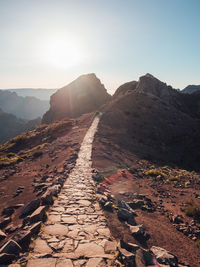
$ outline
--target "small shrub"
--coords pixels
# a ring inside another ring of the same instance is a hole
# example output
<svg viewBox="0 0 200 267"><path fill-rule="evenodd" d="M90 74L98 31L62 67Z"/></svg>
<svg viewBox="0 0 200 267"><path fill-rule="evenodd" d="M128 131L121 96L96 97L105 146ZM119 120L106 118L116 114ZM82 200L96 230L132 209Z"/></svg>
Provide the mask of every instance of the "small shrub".
<svg viewBox="0 0 200 267"><path fill-rule="evenodd" d="M200 239L196 241L195 244L199 249L200 247Z"/></svg>
<svg viewBox="0 0 200 267"><path fill-rule="evenodd" d="M187 206L185 210L185 214L190 217L193 217L197 219L200 219L200 201L191 201L186 203L187 205Z"/></svg>
<svg viewBox="0 0 200 267"><path fill-rule="evenodd" d="M167 176L167 175L158 169L152 169L150 170L145 172L145 174L151 176L156 177L161 176L162 178L166 178Z"/></svg>
<svg viewBox="0 0 200 267"><path fill-rule="evenodd" d="M95 181L96 182L99 184L99 183L103 182L104 178L104 176L99 172L97 172L97 174L93 176L93 178Z"/></svg>
<svg viewBox="0 0 200 267"><path fill-rule="evenodd" d="M186 187L190 185L190 181L186 181L185 184Z"/></svg>

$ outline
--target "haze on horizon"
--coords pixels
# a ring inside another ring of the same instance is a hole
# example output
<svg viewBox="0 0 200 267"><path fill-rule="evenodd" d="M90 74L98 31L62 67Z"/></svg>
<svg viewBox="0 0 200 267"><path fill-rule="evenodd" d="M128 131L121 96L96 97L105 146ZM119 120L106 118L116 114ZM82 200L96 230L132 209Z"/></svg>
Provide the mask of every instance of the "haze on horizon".
<svg viewBox="0 0 200 267"><path fill-rule="evenodd" d="M142 75L148 72L176 88L182 89L189 84L200 84L199 76L200 72L200 22L199 18L200 10L200 2L196 0L170 0L166 1L148 0L103 0L99 1L85 0L19 0L0 0L0 33L1 37L0 48L0 88L59 88L67 84L82 74L94 72L102 81L109 92L113 92L118 86L127 81L136 80Z"/></svg>

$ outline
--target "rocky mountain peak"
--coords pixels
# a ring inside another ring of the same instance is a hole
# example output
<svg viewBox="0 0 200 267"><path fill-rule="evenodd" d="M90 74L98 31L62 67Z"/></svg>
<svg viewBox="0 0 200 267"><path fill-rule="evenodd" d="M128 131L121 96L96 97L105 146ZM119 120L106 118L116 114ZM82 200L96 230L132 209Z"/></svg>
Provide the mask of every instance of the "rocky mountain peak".
<svg viewBox="0 0 200 267"><path fill-rule="evenodd" d="M146 93L150 93L159 97L167 96L172 94L174 90L173 90L171 86L167 86L167 84L154 77L154 76L148 73L145 75L140 77L139 81L136 88L137 91L141 91Z"/></svg>
<svg viewBox="0 0 200 267"><path fill-rule="evenodd" d="M43 122L47 123L67 117L77 117L85 113L96 111L100 106L104 104L109 100L111 96L107 92L104 86L94 73L90 73L88 74L82 75L72 82L66 86L60 89L54 94L51 96L50 107L49 111L43 116Z"/></svg>

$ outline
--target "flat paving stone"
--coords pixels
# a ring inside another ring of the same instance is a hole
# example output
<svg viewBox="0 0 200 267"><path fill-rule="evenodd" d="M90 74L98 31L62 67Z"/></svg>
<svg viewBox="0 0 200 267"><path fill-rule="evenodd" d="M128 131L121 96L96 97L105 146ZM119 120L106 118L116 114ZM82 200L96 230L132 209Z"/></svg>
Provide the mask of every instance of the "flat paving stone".
<svg viewBox="0 0 200 267"><path fill-rule="evenodd" d="M49 254L47 253L52 253L52 249L50 248L45 240L42 240L38 238L37 240L36 238L34 249L34 253L45 253Z"/></svg>
<svg viewBox="0 0 200 267"><path fill-rule="evenodd" d="M73 267L73 264L71 260L69 259L58 259L56 263L56 267Z"/></svg>
<svg viewBox="0 0 200 267"><path fill-rule="evenodd" d="M40 267L38 266L43 267L56 267L56 260L58 259L52 258L45 258L43 259L30 259L28 262L26 267Z"/></svg>
<svg viewBox="0 0 200 267"><path fill-rule="evenodd" d="M45 235L45 233L51 235L63 235L63 236L67 235L67 234L69 231L67 226L60 224L56 223L58 224L50 225L46 226L43 231L44 233Z"/></svg>

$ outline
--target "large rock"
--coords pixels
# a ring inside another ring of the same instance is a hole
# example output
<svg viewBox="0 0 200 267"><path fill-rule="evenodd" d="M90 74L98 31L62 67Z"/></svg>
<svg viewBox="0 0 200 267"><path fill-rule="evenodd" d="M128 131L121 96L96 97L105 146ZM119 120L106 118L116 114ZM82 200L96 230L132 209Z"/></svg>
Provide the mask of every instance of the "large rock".
<svg viewBox="0 0 200 267"><path fill-rule="evenodd" d="M0 241L4 239L5 237L6 239L6 234L4 232L0 230Z"/></svg>
<svg viewBox="0 0 200 267"><path fill-rule="evenodd" d="M34 223L40 221L44 221L46 219L46 215L45 210L46 212L46 206L41 206L33 212L30 217L30 223Z"/></svg>
<svg viewBox="0 0 200 267"><path fill-rule="evenodd" d="M120 244L121 248L123 248L132 253L135 254L138 249L140 249L140 248L137 244L129 243L131 242L128 243L123 240L120 240Z"/></svg>
<svg viewBox="0 0 200 267"><path fill-rule="evenodd" d="M7 217L3 219L0 223L0 229L2 229L8 225L11 221L12 220L11 217Z"/></svg>
<svg viewBox="0 0 200 267"><path fill-rule="evenodd" d="M11 239L12 240L9 240L2 248L1 246L0 253L1 254L5 253L7 254L11 254L18 255L21 250L21 248L17 242Z"/></svg>
<svg viewBox="0 0 200 267"><path fill-rule="evenodd" d="M136 266L139 267L154 266L155 264L155 263L152 253L150 251L142 249L140 249L136 251L136 255L135 260Z"/></svg>
<svg viewBox="0 0 200 267"><path fill-rule="evenodd" d="M3 253L1 254L0 255L0 266L7 266L7 264L13 263L12 262L16 257L16 255L12 254Z"/></svg>
<svg viewBox="0 0 200 267"><path fill-rule="evenodd" d="M129 228L131 232L132 235L144 235L145 233L145 227L142 223L141 225L131 226L130 224Z"/></svg>
<svg viewBox="0 0 200 267"><path fill-rule="evenodd" d="M158 263L167 265L167 264L171 266L177 266L178 262L177 257L172 254L166 250L162 248L154 246L150 248L152 249L151 250L155 256L157 261L158 261Z"/></svg>
<svg viewBox="0 0 200 267"><path fill-rule="evenodd" d="M14 209L11 205L10 207L7 207L3 209L2 214L3 215L7 216L11 216L14 212Z"/></svg>
<svg viewBox="0 0 200 267"><path fill-rule="evenodd" d="M118 248L118 258L121 263L125 265L123 266L134 267L135 267L135 254L132 253L123 248L119 247Z"/></svg>
<svg viewBox="0 0 200 267"><path fill-rule="evenodd" d="M36 199L30 202L22 209L21 213L21 217L25 217L25 216L30 214L38 208L40 204L40 200L38 199Z"/></svg>
<svg viewBox="0 0 200 267"><path fill-rule="evenodd" d="M49 111L43 116L43 123L49 123L53 121L61 119L65 117L77 117L85 113L90 113L88 112L96 111L100 106L104 104L110 99L110 95L107 92L105 88L98 78L93 73L91 74L83 75L78 78L74 81L68 85L60 89L54 94L51 96L50 107Z"/></svg>
<svg viewBox="0 0 200 267"><path fill-rule="evenodd" d="M41 222L38 222L33 225L27 230L22 230L17 233L13 238L21 247L23 249L27 249L28 247L32 236L35 236L39 231L41 226Z"/></svg>
<svg viewBox="0 0 200 267"><path fill-rule="evenodd" d="M53 186L48 188L46 192L42 195L41 200L42 205L52 205L54 201L53 202L53 197L56 196L57 196L61 189L61 186L59 185L55 185Z"/></svg>

